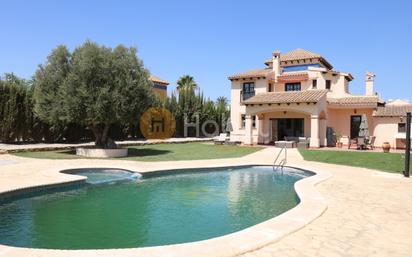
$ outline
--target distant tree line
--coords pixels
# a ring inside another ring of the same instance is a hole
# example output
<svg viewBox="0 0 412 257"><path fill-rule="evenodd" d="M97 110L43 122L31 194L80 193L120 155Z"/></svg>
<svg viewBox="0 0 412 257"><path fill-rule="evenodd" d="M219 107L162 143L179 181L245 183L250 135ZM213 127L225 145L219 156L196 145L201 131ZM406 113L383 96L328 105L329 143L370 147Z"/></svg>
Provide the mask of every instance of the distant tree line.
<svg viewBox="0 0 412 257"><path fill-rule="evenodd" d="M64 46L60 46L53 50L44 64L39 67L31 80L24 80L13 74L4 74L0 79L0 142L77 142L95 140L96 146L104 148L114 147L114 140L122 140L142 137L139 128L139 117L147 108L155 106L168 108L176 118L177 125L175 137L185 136L184 127L185 122L198 122L200 127L205 124L206 131L218 133L224 130L225 122L229 115L227 99L222 97L215 102L204 98L192 76L182 76L177 83L177 91L163 103L156 97L151 89L152 85L148 78L150 73L144 68L142 60L138 59L136 49L120 45L113 49L98 45L92 42L88 41L71 52ZM196 132L192 127L188 132L187 136L196 136ZM201 130L199 136L206 135Z"/></svg>
<svg viewBox="0 0 412 257"><path fill-rule="evenodd" d="M34 90L33 80L29 81L19 78L13 74L5 74L0 79L0 141L10 143L23 141L24 142L75 142L83 140L90 140L92 136L85 128L75 123L64 124L60 125L51 125L41 120L34 112L34 100L33 96Z"/></svg>

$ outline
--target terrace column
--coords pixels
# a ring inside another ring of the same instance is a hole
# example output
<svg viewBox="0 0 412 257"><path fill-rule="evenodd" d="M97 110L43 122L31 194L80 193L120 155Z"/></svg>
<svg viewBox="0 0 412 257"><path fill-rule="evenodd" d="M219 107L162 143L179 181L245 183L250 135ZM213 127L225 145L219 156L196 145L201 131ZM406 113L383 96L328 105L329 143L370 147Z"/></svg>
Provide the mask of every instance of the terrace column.
<svg viewBox="0 0 412 257"><path fill-rule="evenodd" d="M319 138L320 136L320 146L327 146L326 129L327 131L326 119L322 118L324 119L321 118L319 121L320 129L319 128L320 133Z"/></svg>
<svg viewBox="0 0 412 257"><path fill-rule="evenodd" d="M246 115L245 118L245 135L244 144L248 145L252 145L253 143L253 137L252 132L253 134L252 123L252 119L251 115Z"/></svg>
<svg viewBox="0 0 412 257"><path fill-rule="evenodd" d="M266 127L266 123L264 119L264 115L262 114L258 115L257 114L256 125L256 129L258 132L258 136L257 143L260 144L265 144L267 139L266 138L266 133L265 129Z"/></svg>
<svg viewBox="0 0 412 257"><path fill-rule="evenodd" d="M319 116L317 115L311 115L311 132L310 143L310 147L317 148L321 147L320 146L319 131Z"/></svg>

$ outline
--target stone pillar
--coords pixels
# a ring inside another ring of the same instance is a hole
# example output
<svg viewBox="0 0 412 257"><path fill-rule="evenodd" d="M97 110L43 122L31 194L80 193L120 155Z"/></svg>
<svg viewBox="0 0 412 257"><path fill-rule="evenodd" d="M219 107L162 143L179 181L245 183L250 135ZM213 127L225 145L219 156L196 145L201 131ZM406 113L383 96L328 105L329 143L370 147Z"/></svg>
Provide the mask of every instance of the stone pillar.
<svg viewBox="0 0 412 257"><path fill-rule="evenodd" d="M326 132L327 128L326 119L322 118L324 119L320 119L319 122L320 127L319 130L320 136L319 134L320 142L320 146L327 146L327 141Z"/></svg>
<svg viewBox="0 0 412 257"><path fill-rule="evenodd" d="M258 116L257 114L256 125L256 130L258 134L257 144L265 144L267 139L266 138L266 130L265 126L267 125L264 119L264 115L263 114L259 114Z"/></svg>
<svg viewBox="0 0 412 257"><path fill-rule="evenodd" d="M311 132L310 143L310 147L317 148L321 147L320 146L319 131L319 119L318 115L311 115Z"/></svg>
<svg viewBox="0 0 412 257"><path fill-rule="evenodd" d="M251 115L246 115L245 118L245 135L244 144L249 145L253 145L253 136L252 119Z"/></svg>

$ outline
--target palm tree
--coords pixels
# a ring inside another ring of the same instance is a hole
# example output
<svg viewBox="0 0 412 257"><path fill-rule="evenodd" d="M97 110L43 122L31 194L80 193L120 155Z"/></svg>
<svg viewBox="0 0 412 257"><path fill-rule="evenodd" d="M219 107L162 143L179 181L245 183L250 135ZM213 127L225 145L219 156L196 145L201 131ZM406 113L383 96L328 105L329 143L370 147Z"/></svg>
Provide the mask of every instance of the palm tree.
<svg viewBox="0 0 412 257"><path fill-rule="evenodd" d="M197 83L195 82L193 77L189 75L185 75L181 77L180 77L178 81L177 82L177 90L179 91L183 91L194 92L198 87Z"/></svg>
<svg viewBox="0 0 412 257"><path fill-rule="evenodd" d="M216 115L215 119L218 123L220 126L220 132L224 132L227 131L227 121L229 117L230 114L228 106L228 99L225 97L221 96L219 97L218 97L215 103L216 109Z"/></svg>
<svg viewBox="0 0 412 257"><path fill-rule="evenodd" d="M221 96L217 98L216 103L217 107L221 109L226 109L226 108L228 104L228 99L226 98L227 97Z"/></svg>

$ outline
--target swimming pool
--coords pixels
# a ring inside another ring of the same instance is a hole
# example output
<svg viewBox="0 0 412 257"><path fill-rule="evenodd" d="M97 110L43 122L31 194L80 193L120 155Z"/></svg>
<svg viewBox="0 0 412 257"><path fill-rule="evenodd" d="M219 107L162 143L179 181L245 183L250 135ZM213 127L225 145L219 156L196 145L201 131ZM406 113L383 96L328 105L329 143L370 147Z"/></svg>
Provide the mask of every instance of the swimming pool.
<svg viewBox="0 0 412 257"><path fill-rule="evenodd" d="M75 170L76 174L90 176L85 185L61 191L52 191L39 195L28 196L0 203L0 243L11 246L56 249L93 249L124 248L163 245L195 241L212 238L241 230L274 217L296 206L300 202L293 187L295 182L313 174L288 167L282 172L273 172L272 167L266 166L248 166L243 167L195 169L146 174L141 177L123 173L125 179L121 179L115 174L115 179L108 179L104 174L112 177L113 173L93 170Z"/></svg>

